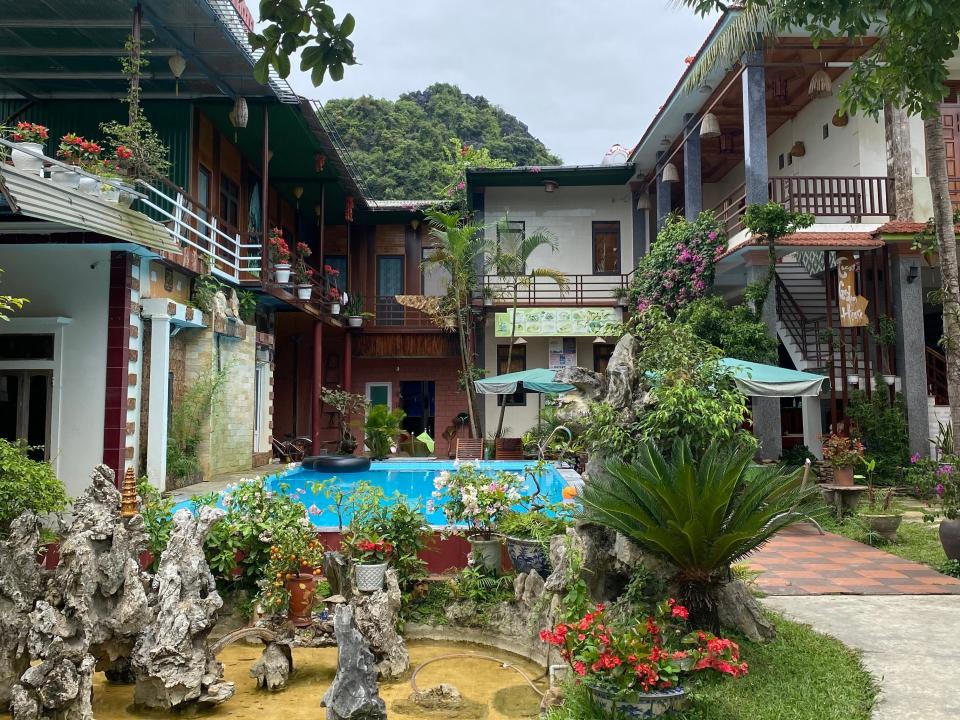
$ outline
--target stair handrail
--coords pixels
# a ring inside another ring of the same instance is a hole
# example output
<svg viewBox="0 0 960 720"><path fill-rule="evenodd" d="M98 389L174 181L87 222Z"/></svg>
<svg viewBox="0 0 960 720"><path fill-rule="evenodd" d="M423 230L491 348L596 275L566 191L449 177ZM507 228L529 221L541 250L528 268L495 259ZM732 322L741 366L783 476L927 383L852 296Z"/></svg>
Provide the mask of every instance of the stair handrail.
<svg viewBox="0 0 960 720"><path fill-rule="evenodd" d="M809 319L780 276L776 274L775 279L776 285L777 317L794 337L799 340L802 355L805 360L814 360L819 362L823 356L821 349L822 341L820 335L821 324L824 318ZM809 328L814 331L813 349L815 353L813 358L810 354L811 349L808 334Z"/></svg>

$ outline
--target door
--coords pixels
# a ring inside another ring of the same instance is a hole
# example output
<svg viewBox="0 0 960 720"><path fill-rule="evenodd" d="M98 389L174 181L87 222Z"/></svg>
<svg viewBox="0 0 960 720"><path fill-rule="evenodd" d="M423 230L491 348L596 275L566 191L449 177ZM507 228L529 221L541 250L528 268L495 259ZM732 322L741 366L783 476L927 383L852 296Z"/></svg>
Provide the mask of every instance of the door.
<svg viewBox="0 0 960 720"><path fill-rule="evenodd" d="M435 381L401 381L400 386L400 401L401 407L406 414L402 426L413 438L425 431L432 437L434 437Z"/></svg>
<svg viewBox="0 0 960 720"><path fill-rule="evenodd" d="M398 326L403 324L404 317L403 308L394 297L404 293L404 257L400 255L378 255L377 260L377 273L376 324L382 326Z"/></svg>
<svg viewBox="0 0 960 720"><path fill-rule="evenodd" d="M392 410L392 383L386 383L372 382L366 384L366 397L370 406L379 405L383 405Z"/></svg>
<svg viewBox="0 0 960 720"><path fill-rule="evenodd" d="M31 449L28 454L33 460L49 460L50 409L52 372L41 371L0 371L0 436L9 441L24 440Z"/></svg>
<svg viewBox="0 0 960 720"><path fill-rule="evenodd" d="M950 197L955 207L960 207L960 105L942 105L941 109L947 164Z"/></svg>
<svg viewBox="0 0 960 720"><path fill-rule="evenodd" d="M620 274L620 224L618 220L614 222L593 222L592 226L593 238L593 275L609 275Z"/></svg>

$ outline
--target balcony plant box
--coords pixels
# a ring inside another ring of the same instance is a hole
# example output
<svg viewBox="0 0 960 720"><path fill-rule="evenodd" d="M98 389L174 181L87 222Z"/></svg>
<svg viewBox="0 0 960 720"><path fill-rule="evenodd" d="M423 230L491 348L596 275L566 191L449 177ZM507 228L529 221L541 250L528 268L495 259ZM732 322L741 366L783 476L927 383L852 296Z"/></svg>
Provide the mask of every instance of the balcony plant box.
<svg viewBox="0 0 960 720"><path fill-rule="evenodd" d="M364 318L372 316L362 310L364 304L362 295L358 294L354 294L349 299L344 310L348 317L348 326L352 328L358 328L362 327Z"/></svg>
<svg viewBox="0 0 960 720"><path fill-rule="evenodd" d="M290 263L291 255L289 247L283 235L282 229L274 227L270 232L268 245L269 253L269 258L273 267L275 282L280 285L284 285L289 284L291 272L291 265Z"/></svg>
<svg viewBox="0 0 960 720"><path fill-rule="evenodd" d="M337 301L338 302L330 302L329 308L331 315L338 316L341 312L341 303Z"/></svg>
<svg viewBox="0 0 960 720"><path fill-rule="evenodd" d="M311 284L308 283L304 284L299 284L297 287L297 295L299 300L305 301L309 301L311 298L313 289Z"/></svg>
<svg viewBox="0 0 960 720"><path fill-rule="evenodd" d="M355 316L351 315L352 316L348 316L348 326L352 328L358 328L362 327L364 318L359 315Z"/></svg>

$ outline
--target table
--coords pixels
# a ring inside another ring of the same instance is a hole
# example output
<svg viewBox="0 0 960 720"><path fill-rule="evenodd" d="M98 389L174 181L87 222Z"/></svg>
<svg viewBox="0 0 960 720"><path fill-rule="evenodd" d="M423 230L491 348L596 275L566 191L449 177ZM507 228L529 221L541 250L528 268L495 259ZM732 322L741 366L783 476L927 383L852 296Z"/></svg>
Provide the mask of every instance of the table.
<svg viewBox="0 0 960 720"><path fill-rule="evenodd" d="M855 485L851 486L832 484L820 484L820 489L827 504L832 506L836 509L837 519L841 521L845 514L853 514L864 492L868 490L870 486L862 485Z"/></svg>

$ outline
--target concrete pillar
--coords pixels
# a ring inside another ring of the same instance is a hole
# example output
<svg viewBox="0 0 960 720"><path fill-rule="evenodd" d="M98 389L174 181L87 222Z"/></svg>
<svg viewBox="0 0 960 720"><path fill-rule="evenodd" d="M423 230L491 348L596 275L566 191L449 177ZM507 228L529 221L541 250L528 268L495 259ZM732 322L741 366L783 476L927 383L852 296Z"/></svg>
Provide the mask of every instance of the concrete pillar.
<svg viewBox="0 0 960 720"><path fill-rule="evenodd" d="M804 442L808 449L818 458L822 459L822 443L821 436L823 432L822 403L820 397L802 397L801 402Z"/></svg>
<svg viewBox="0 0 960 720"><path fill-rule="evenodd" d="M888 204L892 215L896 220L912 221L914 208L913 177L909 117L905 109L886 104L884 110L884 121L886 141L887 167L887 175L891 180L893 197L889 199Z"/></svg>
<svg viewBox="0 0 960 720"><path fill-rule="evenodd" d="M896 326L896 354L897 372L901 379L901 388L906 404L911 454L919 452L923 456L928 456L930 431L928 413L928 390L926 369L923 312L923 289L919 275L911 282L908 278L912 266L919 268L922 261L919 256L891 253L891 275L893 290L893 309Z"/></svg>
<svg viewBox="0 0 960 720"><path fill-rule="evenodd" d="M757 456L761 459L778 459L782 453L782 436L780 402L779 398L759 397L751 397L753 414L752 420L754 436L761 442ZM766 279L768 271L768 259L766 250L758 250L743 254L746 265L746 282L751 283ZM768 335L777 339L776 288L773 283L761 313L761 319L766 323Z"/></svg>
<svg viewBox="0 0 960 720"><path fill-rule="evenodd" d="M640 260L647 252L648 244L647 240L648 220L649 209L639 207L642 199L645 203L649 203L649 196L644 186L632 192L632 245L633 255L631 268L623 267L623 272L627 273L635 268Z"/></svg>
<svg viewBox="0 0 960 720"><path fill-rule="evenodd" d="M348 331L344 332L343 383L343 389L348 392L353 392L352 385L352 334Z"/></svg>
<svg viewBox="0 0 960 720"><path fill-rule="evenodd" d="M745 53L742 62L745 67L742 77L743 94L745 180L747 205L767 203L769 199L769 176L768 167L766 106L764 61L762 49Z"/></svg>
<svg viewBox="0 0 960 720"><path fill-rule="evenodd" d="M168 422L170 355L170 333L171 319L169 314L157 313L151 317L149 407L147 447L147 474L151 485L162 491L166 489L166 460L168 437Z"/></svg>
<svg viewBox="0 0 960 720"><path fill-rule="evenodd" d="M688 221L694 221L703 209L703 199L701 155L701 140L699 132L700 122L695 123L691 128L690 124L694 116L690 114L685 114L683 120L685 133L690 133L684 144L684 190L685 216Z"/></svg>
<svg viewBox="0 0 960 720"><path fill-rule="evenodd" d="M311 405L311 431L312 451L313 455L319 455L321 448L320 432L321 428L321 396L320 392L323 380L322 346L323 334L323 322L315 319L313 335L313 371L310 391Z"/></svg>
<svg viewBox="0 0 960 720"><path fill-rule="evenodd" d="M657 205L657 222L656 227L658 231L663 227L666 218L672 210L671 183L664 183L662 177L662 167L660 161L665 152L661 151L657 153L656 203Z"/></svg>

